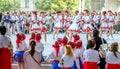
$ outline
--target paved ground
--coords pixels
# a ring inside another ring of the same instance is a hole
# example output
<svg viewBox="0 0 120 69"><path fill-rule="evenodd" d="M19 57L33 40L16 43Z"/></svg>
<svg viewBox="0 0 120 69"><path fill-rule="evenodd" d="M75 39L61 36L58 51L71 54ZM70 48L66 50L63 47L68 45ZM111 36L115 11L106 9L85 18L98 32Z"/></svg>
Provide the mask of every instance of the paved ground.
<svg viewBox="0 0 120 69"><path fill-rule="evenodd" d="M49 64L42 64L41 68L39 69L51 69L51 65ZM18 69L18 68L17 64L12 64L12 69Z"/></svg>

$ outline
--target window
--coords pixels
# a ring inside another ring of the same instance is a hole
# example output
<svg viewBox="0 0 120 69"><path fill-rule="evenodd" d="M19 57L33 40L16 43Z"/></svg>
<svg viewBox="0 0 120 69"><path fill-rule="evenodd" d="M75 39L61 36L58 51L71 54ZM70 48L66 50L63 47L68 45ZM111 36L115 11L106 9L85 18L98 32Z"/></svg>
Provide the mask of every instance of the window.
<svg viewBox="0 0 120 69"><path fill-rule="evenodd" d="M29 8L29 0L25 0L25 8Z"/></svg>

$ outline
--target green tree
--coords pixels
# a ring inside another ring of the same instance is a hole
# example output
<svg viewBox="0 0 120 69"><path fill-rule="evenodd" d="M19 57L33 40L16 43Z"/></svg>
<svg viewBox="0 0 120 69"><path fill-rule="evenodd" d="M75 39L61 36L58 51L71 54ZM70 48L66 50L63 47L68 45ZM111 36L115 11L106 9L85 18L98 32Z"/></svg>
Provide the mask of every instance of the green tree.
<svg viewBox="0 0 120 69"><path fill-rule="evenodd" d="M19 4L18 0L0 0L0 11L4 12L7 11L11 10L12 9L20 8L20 4Z"/></svg>
<svg viewBox="0 0 120 69"><path fill-rule="evenodd" d="M53 12L57 10L65 10L67 6L71 11L77 10L78 8L78 0L37 0L35 4L36 8L39 10L52 11Z"/></svg>

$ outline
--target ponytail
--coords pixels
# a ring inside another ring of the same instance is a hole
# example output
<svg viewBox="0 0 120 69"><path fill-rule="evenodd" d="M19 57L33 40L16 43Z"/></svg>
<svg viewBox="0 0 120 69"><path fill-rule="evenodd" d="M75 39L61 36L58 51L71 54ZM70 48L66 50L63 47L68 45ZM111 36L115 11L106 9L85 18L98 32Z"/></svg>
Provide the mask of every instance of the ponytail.
<svg viewBox="0 0 120 69"><path fill-rule="evenodd" d="M31 47L30 51L29 51L31 56L34 56L36 43L33 39L30 43L30 47Z"/></svg>

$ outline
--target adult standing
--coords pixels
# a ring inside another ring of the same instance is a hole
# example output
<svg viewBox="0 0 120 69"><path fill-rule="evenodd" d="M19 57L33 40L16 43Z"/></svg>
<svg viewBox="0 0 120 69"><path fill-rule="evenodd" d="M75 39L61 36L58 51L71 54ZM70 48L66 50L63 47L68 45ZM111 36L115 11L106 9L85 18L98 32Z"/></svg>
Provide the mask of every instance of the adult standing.
<svg viewBox="0 0 120 69"><path fill-rule="evenodd" d="M26 52L25 51L24 57L25 69L41 69L40 64L41 59L40 55L41 55L39 52L35 51L36 42L33 40L30 42L30 50Z"/></svg>
<svg viewBox="0 0 120 69"><path fill-rule="evenodd" d="M0 38L0 69L12 69L11 61L12 51L12 46L10 38L5 35L6 33L6 27L4 26L0 26L0 35L1 33Z"/></svg>
<svg viewBox="0 0 120 69"><path fill-rule="evenodd" d="M7 28L7 35L11 36L10 35L10 17L9 12L6 12L2 19L3 22L5 27Z"/></svg>
<svg viewBox="0 0 120 69"><path fill-rule="evenodd" d="M106 43L107 43L105 39L100 37L99 36L99 31L98 30L94 30L93 33L93 37L96 43L95 51L96 49L98 51L100 47L100 46L103 42ZM106 65L105 58L106 57L101 57L100 55L100 61L99 65L100 69L105 69L105 63Z"/></svg>

